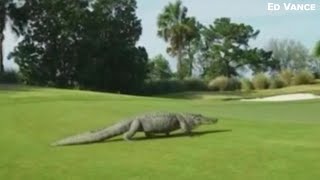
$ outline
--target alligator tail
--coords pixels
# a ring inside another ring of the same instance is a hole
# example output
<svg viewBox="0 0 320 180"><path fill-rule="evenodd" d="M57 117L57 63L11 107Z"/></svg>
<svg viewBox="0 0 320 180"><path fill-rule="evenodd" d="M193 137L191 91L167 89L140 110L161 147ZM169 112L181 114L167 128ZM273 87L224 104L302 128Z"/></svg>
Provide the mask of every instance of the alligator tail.
<svg viewBox="0 0 320 180"><path fill-rule="evenodd" d="M66 138L58 141L51 144L53 146L62 146L69 145L86 144L100 142L105 140L122 134L128 131L130 127L131 121L124 121L116 124L110 127L98 130L91 131L72 136Z"/></svg>

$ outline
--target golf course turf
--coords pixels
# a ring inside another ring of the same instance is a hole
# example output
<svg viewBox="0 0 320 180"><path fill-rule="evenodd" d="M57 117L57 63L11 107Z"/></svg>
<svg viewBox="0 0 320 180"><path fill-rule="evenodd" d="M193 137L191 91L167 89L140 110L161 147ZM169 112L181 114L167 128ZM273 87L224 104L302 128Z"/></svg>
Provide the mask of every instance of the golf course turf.
<svg viewBox="0 0 320 180"><path fill-rule="evenodd" d="M132 180L145 179L159 180L164 179L204 179L275 180L314 180L320 179L320 100L288 102L241 102L237 100L225 100L229 95L207 98L174 98L184 96L148 97L142 97L80 91L25 87L15 90L8 88L0 89L0 180L24 179L41 180L50 179L54 180L67 179L128 179ZM170 137L160 137L148 139L141 133L136 134L134 142L123 141L121 136L100 143L85 145L61 147L52 147L48 145L61 138L81 132L108 126L122 119L151 111L193 112L212 117L218 117L219 121L216 125L202 126L196 129L193 137L185 136L178 131Z"/></svg>

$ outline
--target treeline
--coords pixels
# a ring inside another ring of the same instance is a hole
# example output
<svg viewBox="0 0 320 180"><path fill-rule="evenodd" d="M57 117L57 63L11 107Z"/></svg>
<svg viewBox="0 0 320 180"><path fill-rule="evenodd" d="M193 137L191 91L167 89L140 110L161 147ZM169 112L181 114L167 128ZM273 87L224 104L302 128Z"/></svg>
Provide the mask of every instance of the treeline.
<svg viewBox="0 0 320 180"><path fill-rule="evenodd" d="M136 15L136 0L97 0L93 1L87 0L70 1L60 0L25 0L22 7L16 7L15 11L23 15L23 19L19 19L18 15L13 16L22 25L13 27L22 27L17 32L23 35L23 39L9 56L18 64L20 72L25 83L35 85L61 87L76 87L95 90L128 93L133 93L142 85L147 74L148 66L148 56L145 48L136 46L136 44L142 32L141 21ZM15 1L6 1L16 6Z"/></svg>
<svg viewBox="0 0 320 180"><path fill-rule="evenodd" d="M309 50L299 42L294 40L285 40L272 39L263 49L259 48L250 47L249 42L257 38L260 32L259 30L255 30L252 26L241 23L233 23L230 18L219 18L215 20L210 25L206 26L197 21L195 17L188 16L188 9L184 7L181 1L175 1L177 2L168 4L158 18L158 34L168 45L167 52L173 57L177 58L177 74L172 75L181 79L197 75L205 79L212 79L219 76L234 77L238 77L244 74L244 72L251 72L253 75L262 72L278 72L285 69L290 69L294 71L307 69L315 73L320 73L320 61L313 55L309 54ZM152 62L164 64L165 59L159 55L154 58ZM314 54L319 56L319 44ZM165 69L166 73L171 71ZM156 69L155 71L161 71Z"/></svg>
<svg viewBox="0 0 320 180"><path fill-rule="evenodd" d="M13 78L14 72L4 73L3 77L11 77L11 79L20 79L27 84L34 85L84 89L135 94L145 94L164 93L191 90L201 90L208 89L208 84L219 77L224 77L228 79L241 79L245 72L250 72L254 75L262 73L275 74L286 69L291 69L295 72L307 70L315 74L320 73L320 64L316 56L311 56L306 48L300 42L285 40L272 40L264 49L252 47L248 43L259 36L260 31L249 25L234 22L229 18L216 18L211 25L206 26L200 23L196 18L188 15L188 9L179 1L166 5L157 20L158 28L158 36L168 43L167 53L177 59L177 72L172 71L168 62L162 54L150 59L144 47L136 46L142 32L141 20L136 16L137 5L135 0L81 0L75 1L53 0L2 0L0 4L0 38L1 42L0 52L2 52L3 31L7 20L17 35L21 35L22 40L10 55L9 58L13 59L19 67L19 75ZM320 56L320 43L317 44L314 55ZM0 54L0 72L3 72L3 64L2 53Z"/></svg>
<svg viewBox="0 0 320 180"><path fill-rule="evenodd" d="M173 74L168 62L163 55L158 55L151 59L150 67L151 71L148 81L152 88L151 92L156 93L165 93L165 89L170 92L174 91L195 90L224 90L281 88L287 86L313 83L315 78L319 78L320 72L320 41L318 42L314 51L312 52L298 41L287 39L272 39L262 48L250 47L249 41L257 38L260 32L249 25L232 22L230 18L219 18L214 20L212 24L206 26L197 21L195 17L188 16L188 9L184 7L181 1L177 1L174 3L169 3L158 17L158 34L168 45L167 50L168 54L177 59L177 72ZM191 82L196 85L191 89L186 88ZM283 74L289 76L285 81ZM181 79L177 82L175 79Z"/></svg>

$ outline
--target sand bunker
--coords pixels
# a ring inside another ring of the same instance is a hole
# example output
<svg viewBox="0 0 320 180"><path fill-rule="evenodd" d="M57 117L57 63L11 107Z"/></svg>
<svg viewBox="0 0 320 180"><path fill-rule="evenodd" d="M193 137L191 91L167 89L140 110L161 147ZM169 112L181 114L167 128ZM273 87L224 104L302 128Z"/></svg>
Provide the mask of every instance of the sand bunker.
<svg viewBox="0 0 320 180"><path fill-rule="evenodd" d="M282 95L267 97L263 98L249 99L242 99L242 101L250 101L267 102L271 102L288 101L293 101L304 100L319 99L320 97L313 94L307 93L300 93L298 94L294 94Z"/></svg>

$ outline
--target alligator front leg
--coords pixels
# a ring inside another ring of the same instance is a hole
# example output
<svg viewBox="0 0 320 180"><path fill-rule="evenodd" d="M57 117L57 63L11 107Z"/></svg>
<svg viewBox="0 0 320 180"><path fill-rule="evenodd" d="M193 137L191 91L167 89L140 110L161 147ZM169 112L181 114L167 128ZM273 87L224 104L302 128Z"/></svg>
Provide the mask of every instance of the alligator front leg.
<svg viewBox="0 0 320 180"><path fill-rule="evenodd" d="M179 119L178 121L179 121L180 128L181 128L183 132L190 136L192 136L192 130L188 125L183 119Z"/></svg>

